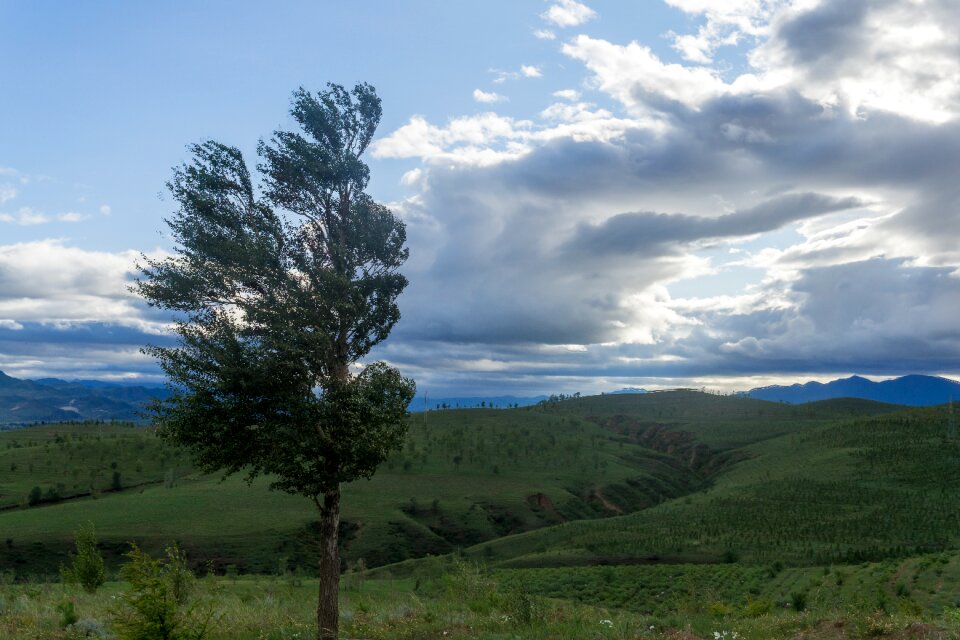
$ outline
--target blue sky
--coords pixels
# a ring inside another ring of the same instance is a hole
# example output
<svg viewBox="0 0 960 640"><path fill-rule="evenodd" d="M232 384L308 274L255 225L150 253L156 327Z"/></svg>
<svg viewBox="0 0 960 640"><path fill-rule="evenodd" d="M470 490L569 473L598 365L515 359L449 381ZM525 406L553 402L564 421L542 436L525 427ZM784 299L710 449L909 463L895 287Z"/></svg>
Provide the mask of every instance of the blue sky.
<svg viewBox="0 0 960 640"><path fill-rule="evenodd" d="M138 346L165 340L165 320L126 291L137 254L169 251L162 218L173 212L163 186L190 143L211 138L240 147L253 165L257 140L292 124L286 113L292 89L369 81L384 101L384 118L370 155L372 193L407 221L411 253L400 325L375 354L414 376L431 395L566 392L695 384L723 389L858 373L881 377L913 372L955 375L960 365L958 221L960 198L955 175L960 157L960 42L955 28L960 11L951 0L584 0L466 2L310 2L26 3L0 1L0 366L11 375L154 380L159 372Z"/></svg>

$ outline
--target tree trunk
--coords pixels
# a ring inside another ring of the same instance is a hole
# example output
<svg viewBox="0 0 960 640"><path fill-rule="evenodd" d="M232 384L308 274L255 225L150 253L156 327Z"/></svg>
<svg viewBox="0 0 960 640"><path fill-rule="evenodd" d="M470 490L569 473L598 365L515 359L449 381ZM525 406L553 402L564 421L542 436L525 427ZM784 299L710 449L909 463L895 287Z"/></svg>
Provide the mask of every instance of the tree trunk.
<svg viewBox="0 0 960 640"><path fill-rule="evenodd" d="M340 486L324 495L321 502L318 498L317 505L320 510L320 528L319 591L317 614L319 640L337 640L338 636L340 561L338 549L338 534L340 514Z"/></svg>

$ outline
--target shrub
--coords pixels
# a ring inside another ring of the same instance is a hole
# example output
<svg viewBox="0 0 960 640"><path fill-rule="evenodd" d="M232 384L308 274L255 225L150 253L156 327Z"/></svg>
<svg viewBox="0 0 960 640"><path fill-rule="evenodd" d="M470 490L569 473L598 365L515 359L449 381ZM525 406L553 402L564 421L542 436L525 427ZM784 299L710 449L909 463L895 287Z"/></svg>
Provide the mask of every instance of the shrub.
<svg viewBox="0 0 960 640"><path fill-rule="evenodd" d="M69 584L79 584L87 593L94 593L105 582L105 573L104 560L97 547L97 541L94 527L92 523L87 523L74 532L76 550L76 554L70 554L70 567L61 567L61 575L64 581Z"/></svg>
<svg viewBox="0 0 960 640"><path fill-rule="evenodd" d="M801 612L805 610L807 606L807 591L797 591L791 593L791 605L794 610L798 612Z"/></svg>
<svg viewBox="0 0 960 640"><path fill-rule="evenodd" d="M56 605L61 614L59 623L62 628L69 627L78 621L78 618L76 614L74 602L71 600L66 600Z"/></svg>
<svg viewBox="0 0 960 640"><path fill-rule="evenodd" d="M127 555L129 560L121 569L121 577L131 584L131 589L120 597L121 607L117 612L115 624L120 640L200 640L206 636L212 613L204 615L197 610L197 604L190 601L195 582L195 578L187 566L185 556L178 546L166 548L166 560L155 560L134 545Z"/></svg>
<svg viewBox="0 0 960 640"><path fill-rule="evenodd" d="M763 599L758 599L754 600L748 600L748 601L744 608L744 612L745 616L754 618L769 614L773 607L772 604L769 600Z"/></svg>

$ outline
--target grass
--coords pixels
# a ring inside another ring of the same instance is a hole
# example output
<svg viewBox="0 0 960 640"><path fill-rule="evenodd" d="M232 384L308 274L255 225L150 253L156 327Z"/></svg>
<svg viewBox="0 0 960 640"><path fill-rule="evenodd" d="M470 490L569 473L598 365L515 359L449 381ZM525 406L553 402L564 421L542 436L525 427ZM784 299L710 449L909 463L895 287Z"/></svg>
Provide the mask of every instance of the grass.
<svg viewBox="0 0 960 640"><path fill-rule="evenodd" d="M948 437L946 408L905 409L864 401L828 401L800 407L691 391L631 396L577 398L516 410L446 410L413 416L405 448L392 456L373 479L345 486L342 550L346 565L375 568L345 575L343 601L344 638L707 638L734 629L740 638L960 637L960 442ZM268 491L265 479L248 486L239 478L221 479L196 473L183 452L166 446L148 429L119 425L48 425L0 434L0 572L30 584L8 584L0 596L0 637L69 637L58 625L57 605L69 599L81 614L108 624L117 583L92 598L51 582L80 522L92 521L113 569L132 540L154 552L177 540L195 562L220 574L261 574L238 579L204 578L202 591L220 621L212 638L306 638L312 630L316 586L306 579L314 565L315 514L306 499ZM455 562L457 550L486 569ZM33 487L41 487L41 499L30 505Z"/></svg>
<svg viewBox="0 0 960 640"><path fill-rule="evenodd" d="M701 593L653 600L661 603L655 612L531 595L529 589L539 583L531 572L501 572L493 576L471 565L460 564L434 580L361 580L355 575L346 576L341 594L341 637L380 639L472 638L493 640L600 639L622 640L655 639L689 640L721 637L754 640L777 638L956 638L960 628L956 608L935 612L912 601L910 606L891 606L888 611L815 596L801 612L767 600L765 592L736 601L739 580L751 577L733 570L713 581L717 586ZM316 581L287 577L204 578L199 581L198 609L211 614L210 640L288 640L314 637ZM106 636L111 633L125 584L109 583L93 596L57 583L0 585L0 637L51 640L77 638L80 629L98 629ZM584 573L584 583L621 584L647 587L650 575L628 575L626 568L613 569L615 580L608 580L601 568ZM699 567L693 575L680 568L672 577L664 574L658 588L701 586L708 577ZM887 580L889 567L865 567L845 578L850 585L863 575L873 583ZM72 628L63 624L64 603L70 603L79 621ZM785 588L795 577L784 571L776 583ZM574 576L551 577L544 583L562 585ZM821 583L835 582L834 574L820 572Z"/></svg>
<svg viewBox="0 0 960 640"><path fill-rule="evenodd" d="M725 470L709 489L625 516L594 522L575 522L492 541L469 549L467 553L509 566L556 566L605 562L720 562L736 560L750 564L810 565L896 558L954 548L960 541L960 443L946 437L946 410L940 407L841 420L825 421L797 432L757 442L738 450L747 458Z"/></svg>
<svg viewBox="0 0 960 640"><path fill-rule="evenodd" d="M685 447L672 452L667 441L633 439L578 415L535 410L481 410L436 411L414 416L404 448L389 459L372 480L345 486L343 537L347 559L374 566L431 554L441 554L506 535L577 519L606 517L649 507L707 486L710 473L687 466ZM71 532L88 519L98 527L109 560L115 562L130 540L156 551L174 537L197 559L212 560L220 570L231 564L252 572L271 571L283 556L294 566L313 567L311 530L317 517L307 499L267 491L266 480L249 487L239 478L222 479L195 473L185 452L162 444L151 430L123 425L78 424L42 426L0 433L0 528L7 553L0 554L0 566L26 573L53 573L69 547ZM30 507L32 488L38 487L42 499ZM706 459L723 459L719 452L706 450ZM113 473L119 474L121 490L113 488Z"/></svg>

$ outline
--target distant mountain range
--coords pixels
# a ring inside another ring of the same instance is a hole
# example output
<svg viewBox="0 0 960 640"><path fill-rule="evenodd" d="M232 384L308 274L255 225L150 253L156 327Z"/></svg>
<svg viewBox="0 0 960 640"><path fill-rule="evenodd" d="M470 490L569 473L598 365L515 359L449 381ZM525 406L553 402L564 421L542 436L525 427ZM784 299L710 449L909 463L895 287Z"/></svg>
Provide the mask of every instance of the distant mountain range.
<svg viewBox="0 0 960 640"><path fill-rule="evenodd" d="M772 401L779 401L795 404L844 397L867 399L886 403L913 406L925 406L943 404L953 400L960 402L960 383L943 377L920 375L908 375L899 378L877 382L858 376L835 380L827 383L811 382L786 386L770 386L752 389L744 394L753 398Z"/></svg>
<svg viewBox="0 0 960 640"><path fill-rule="evenodd" d="M0 372L0 425L7 425L78 420L120 420L143 421L142 409L151 399L167 397L169 393L164 385L155 383L140 384L118 383L90 380L65 380L54 378L30 380L17 379ZM859 376L835 380L827 383L811 382L786 386L770 386L752 389L742 394L757 399L795 404L845 397L866 399L893 404L916 406L943 404L953 399L960 402L960 382L936 376L910 375L877 383ZM435 398L419 396L411 403L410 410L414 412L439 409L488 407L495 408L522 407L536 404L549 396L502 396L439 397ZM624 388L607 394L644 394L646 390L639 388Z"/></svg>
<svg viewBox="0 0 960 640"><path fill-rule="evenodd" d="M0 424L18 424L80 420L117 420L144 421L141 413L146 403L152 399L165 397L169 394L163 385L136 385L85 380L69 381L53 378L33 380L21 380L0 372Z"/></svg>

